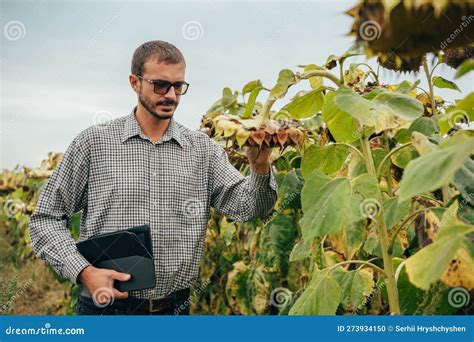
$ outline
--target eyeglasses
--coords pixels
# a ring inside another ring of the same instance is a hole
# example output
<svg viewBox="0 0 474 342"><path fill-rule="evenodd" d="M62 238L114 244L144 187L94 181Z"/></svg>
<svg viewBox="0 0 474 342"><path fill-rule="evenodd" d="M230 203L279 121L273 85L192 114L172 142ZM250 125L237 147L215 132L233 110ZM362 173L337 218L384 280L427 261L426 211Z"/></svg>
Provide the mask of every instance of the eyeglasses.
<svg viewBox="0 0 474 342"><path fill-rule="evenodd" d="M154 86L154 92L157 94L164 95L168 93L171 87L173 87L176 95L184 95L187 91L189 87L188 83L183 81L179 81L174 83L164 80L152 80L146 79L139 75L136 76L143 80L148 82Z"/></svg>

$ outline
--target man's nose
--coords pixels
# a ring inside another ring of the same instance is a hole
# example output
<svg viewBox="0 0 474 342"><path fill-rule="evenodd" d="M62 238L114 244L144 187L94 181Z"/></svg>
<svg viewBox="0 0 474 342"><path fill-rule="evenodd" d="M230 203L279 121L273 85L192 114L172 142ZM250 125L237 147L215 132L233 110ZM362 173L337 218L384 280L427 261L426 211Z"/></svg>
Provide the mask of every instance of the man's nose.
<svg viewBox="0 0 474 342"><path fill-rule="evenodd" d="M171 99L176 100L176 96L174 87L172 86L171 86L167 93L163 96L167 99Z"/></svg>

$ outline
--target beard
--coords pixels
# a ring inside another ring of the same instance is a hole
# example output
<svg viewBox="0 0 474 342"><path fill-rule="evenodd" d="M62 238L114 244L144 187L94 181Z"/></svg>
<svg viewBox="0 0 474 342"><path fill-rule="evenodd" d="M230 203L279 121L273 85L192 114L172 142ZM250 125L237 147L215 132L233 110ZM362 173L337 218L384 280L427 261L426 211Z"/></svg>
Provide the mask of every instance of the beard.
<svg viewBox="0 0 474 342"><path fill-rule="evenodd" d="M159 101L155 103L149 99L145 98L147 97L142 96L142 92L140 90L139 95L139 101L140 103L151 115L160 120L170 119L173 115L178 103L176 101L172 100L165 100ZM161 111L159 112L155 111L155 107L159 105L173 105L174 109L167 111Z"/></svg>

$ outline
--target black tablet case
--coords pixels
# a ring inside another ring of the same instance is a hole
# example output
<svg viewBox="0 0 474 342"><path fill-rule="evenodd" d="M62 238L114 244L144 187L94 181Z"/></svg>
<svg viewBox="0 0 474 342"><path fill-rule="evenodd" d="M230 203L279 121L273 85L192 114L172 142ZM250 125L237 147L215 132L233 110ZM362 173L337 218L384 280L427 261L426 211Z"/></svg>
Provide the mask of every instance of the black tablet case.
<svg viewBox="0 0 474 342"><path fill-rule="evenodd" d="M149 225L142 225L127 229L92 237L76 244L79 251L94 267L101 268L112 269L119 272L131 274L131 280L124 282L115 280L114 286L120 291L125 291L151 288L155 286L155 272L152 251L152 246Z"/></svg>

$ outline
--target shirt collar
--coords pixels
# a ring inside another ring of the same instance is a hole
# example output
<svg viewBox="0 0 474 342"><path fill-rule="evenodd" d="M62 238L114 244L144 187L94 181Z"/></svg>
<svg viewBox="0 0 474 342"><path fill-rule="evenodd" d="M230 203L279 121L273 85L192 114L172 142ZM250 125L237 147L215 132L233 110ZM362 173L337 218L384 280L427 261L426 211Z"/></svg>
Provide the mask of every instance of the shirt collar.
<svg viewBox="0 0 474 342"><path fill-rule="evenodd" d="M132 111L126 118L123 130L121 140L123 144L128 138L138 135L143 139L147 139L138 123L136 119L135 114L136 106ZM164 142L173 139L177 141L182 148L186 145L186 141L179 127L177 122L172 118L171 118L167 129L161 139Z"/></svg>

